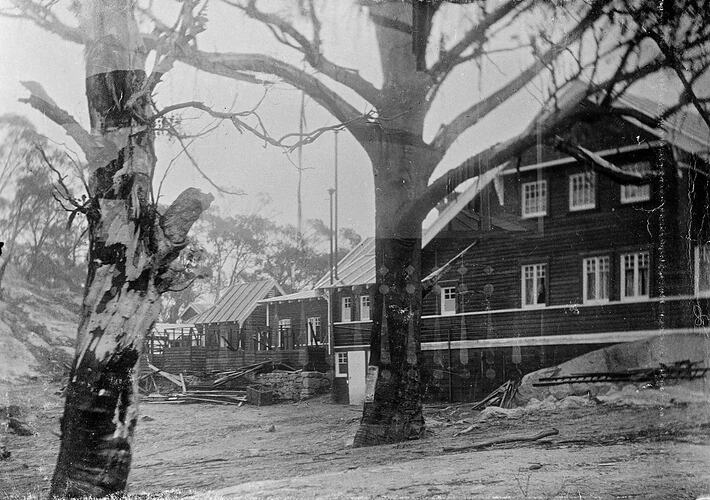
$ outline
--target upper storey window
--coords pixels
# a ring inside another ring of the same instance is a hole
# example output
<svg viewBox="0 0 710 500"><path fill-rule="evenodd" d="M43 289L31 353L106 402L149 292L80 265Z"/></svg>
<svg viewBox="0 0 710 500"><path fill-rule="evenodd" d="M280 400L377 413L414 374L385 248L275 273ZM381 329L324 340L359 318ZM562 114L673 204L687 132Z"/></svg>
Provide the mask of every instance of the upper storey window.
<svg viewBox="0 0 710 500"><path fill-rule="evenodd" d="M546 179L522 184L522 217L534 217L545 216L547 213L547 183Z"/></svg>
<svg viewBox="0 0 710 500"><path fill-rule="evenodd" d="M575 211L595 208L596 204L596 176L594 172L584 172L575 174L569 176L569 211Z"/></svg>
<svg viewBox="0 0 710 500"><path fill-rule="evenodd" d="M622 203L626 204L646 201L650 200L650 184L643 184L641 185L621 185L621 191L620 198ZM644 174L649 172L650 166L648 162L641 162L623 166L624 171Z"/></svg>
<svg viewBox="0 0 710 500"><path fill-rule="evenodd" d="M621 300L627 300L649 297L650 279L650 263L649 252L635 252L637 253L622 254L620 262L621 264Z"/></svg>

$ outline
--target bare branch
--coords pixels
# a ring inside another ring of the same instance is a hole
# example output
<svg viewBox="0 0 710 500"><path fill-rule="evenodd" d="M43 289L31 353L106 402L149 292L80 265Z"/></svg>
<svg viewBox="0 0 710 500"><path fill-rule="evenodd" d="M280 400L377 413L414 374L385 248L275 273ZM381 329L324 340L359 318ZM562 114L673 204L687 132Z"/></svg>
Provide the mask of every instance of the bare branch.
<svg viewBox="0 0 710 500"><path fill-rule="evenodd" d="M216 53L206 52L190 47L186 47L178 56L178 60L206 72L230 78L239 78L244 71L274 75L282 79L287 83L305 92L338 119L341 123L345 123L349 131L361 142L365 141L366 135L364 115L355 108L336 92L325 85L317 78L299 69L294 66L272 57L260 54Z"/></svg>
<svg viewBox="0 0 710 500"><path fill-rule="evenodd" d="M494 10L486 15L477 25L473 27L464 35L462 39L449 50L442 53L438 61L428 71L436 80L441 81L442 77L447 74L456 65L460 62L462 54L468 49L474 45L482 46L487 38L487 32L491 27L517 8L524 9L527 2L518 0L508 0L500 5Z"/></svg>
<svg viewBox="0 0 710 500"><path fill-rule="evenodd" d="M181 109L192 108L201 110L218 119L230 120L240 133L246 130L253 134L266 143L273 146L286 149L290 153L300 146L312 143L325 132L345 129L349 123L342 123L318 128L309 132L297 133L288 133L277 139L269 135L259 117L253 110L240 112L224 112L216 111L203 103L198 101L190 101L167 106L158 112L154 117L161 117L167 114ZM240 118L254 115L259 121L259 129L250 125ZM287 139L297 138L297 142L287 143ZM365 120L369 115L355 118L355 120Z"/></svg>
<svg viewBox="0 0 710 500"><path fill-rule="evenodd" d="M559 55L561 51L580 38L584 33L603 14L602 7L609 0L601 0L594 3L589 11L558 43L553 45L532 64L512 80L497 91L462 112L447 125L442 126L433 140L433 146L442 151L446 151L463 132L477 123L504 102L514 95L529 82Z"/></svg>
<svg viewBox="0 0 710 500"><path fill-rule="evenodd" d="M73 140L77 143L84 153L89 161L97 156L105 145L99 138L93 136L80 125L75 118L56 104L48 95L41 85L36 82L21 82L24 87L30 92L30 97L19 99L19 101L28 104L43 114L52 121L62 127Z"/></svg>
<svg viewBox="0 0 710 500"><path fill-rule="evenodd" d="M578 160L580 163L585 164L623 184L628 184L639 185L648 182L650 176L636 172L628 171L623 170L612 163L589 150L573 143L556 135L552 141L555 148Z"/></svg>
<svg viewBox="0 0 710 500"><path fill-rule="evenodd" d="M309 14L314 27L314 41L312 42L292 25L277 15L264 12L256 8L256 0L251 0L245 5L229 0L221 0L243 11L250 17L266 24L278 40L282 43L300 51L304 56L309 65L314 69L335 81L351 89L376 108L381 100L380 91L369 82L359 75L357 71L338 65L327 59L321 51L320 33L320 23L316 16L312 1L309 7ZM286 37L290 37L296 44L290 43Z"/></svg>

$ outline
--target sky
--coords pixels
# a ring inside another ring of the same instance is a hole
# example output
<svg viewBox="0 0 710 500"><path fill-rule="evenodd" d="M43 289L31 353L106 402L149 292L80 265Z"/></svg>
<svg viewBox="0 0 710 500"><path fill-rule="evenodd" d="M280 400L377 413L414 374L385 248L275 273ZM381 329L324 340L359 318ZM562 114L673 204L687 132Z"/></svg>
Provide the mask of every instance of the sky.
<svg viewBox="0 0 710 500"><path fill-rule="evenodd" d="M194 167L175 142L162 137L157 142L158 165L155 180L156 191L166 169L171 167L161 188L161 201L167 203L186 187L194 186L217 195L216 205L223 214L260 212L282 223L296 224L297 155L293 152L289 157L281 150L268 146L249 133L240 134L227 122L220 127L191 144L188 150L212 181L227 190L244 192L239 196L220 194ZM51 139L77 149L59 128L18 100L27 95L20 81L39 81L54 100L88 127L82 47L62 40L25 21L0 18L0 112L26 115ZM380 70L372 29L361 9L341 1L325 3L321 16L325 51L335 62L358 69L363 76L379 86ZM264 95L264 87L209 75L178 63L158 87L156 93L158 106L193 100L201 101L215 109L237 111L253 107ZM339 194L339 221L341 227L351 227L363 236L374 235L374 193L371 165L365 153L349 134L344 131L338 134ZM528 61L525 54L512 53L499 56L495 64L485 62L479 70L472 66L456 69L440 91L427 123L427 134L431 137L441 122L451 118L466 105L487 94L511 77ZM293 50L283 48L260 23L244 20L234 9L219 2L211 2L208 29L199 38L200 49L214 51L259 52L282 58L297 65L301 64ZM506 103L486 120L463 135L451 149L435 174L439 174L471 155L522 130L539 109L540 93L533 84ZM318 218L327 222L329 217L329 188L333 186L334 133L326 133L314 143L303 148L303 184L302 191L304 219ZM278 82L268 92L258 112L272 136L298 131L301 91ZM311 100L306 98L306 130L335 124L336 120ZM183 113L185 131L195 133L214 123L198 111L187 111ZM453 37L466 24L458 18L447 23ZM365 103L349 93L350 102L366 113Z"/></svg>

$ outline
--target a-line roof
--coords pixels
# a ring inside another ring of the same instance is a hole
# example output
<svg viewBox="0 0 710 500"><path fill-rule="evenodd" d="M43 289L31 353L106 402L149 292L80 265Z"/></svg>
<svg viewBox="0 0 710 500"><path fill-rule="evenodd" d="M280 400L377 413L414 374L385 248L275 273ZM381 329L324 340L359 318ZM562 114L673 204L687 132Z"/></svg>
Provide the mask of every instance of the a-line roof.
<svg viewBox="0 0 710 500"><path fill-rule="evenodd" d="M283 291L280 287L273 279L236 284L226 289L220 299L209 309L192 319L193 324L200 324L230 322L236 322L241 325L255 309L259 301L268 297L275 288L276 292L282 295Z"/></svg>
<svg viewBox="0 0 710 500"><path fill-rule="evenodd" d="M376 279L375 264L375 238L369 236L355 246L349 253L338 262L337 271L338 276L331 285L330 281L330 272L326 273L314 286L315 289L319 288L340 287L362 285L375 283Z"/></svg>

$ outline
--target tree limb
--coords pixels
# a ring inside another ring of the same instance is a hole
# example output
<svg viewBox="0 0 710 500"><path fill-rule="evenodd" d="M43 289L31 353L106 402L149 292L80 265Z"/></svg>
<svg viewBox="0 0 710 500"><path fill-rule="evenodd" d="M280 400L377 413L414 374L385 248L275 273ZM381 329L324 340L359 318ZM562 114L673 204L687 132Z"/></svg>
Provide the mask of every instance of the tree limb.
<svg viewBox="0 0 710 500"><path fill-rule="evenodd" d="M317 78L287 63L272 57L260 54L222 53L205 52L192 47L185 47L177 55L177 59L184 63L206 72L230 78L238 78L243 71L270 74L278 77L294 87L304 91L340 121L347 124L348 130L362 143L365 139L366 126L365 120L358 120L366 116L350 104L336 92L325 85Z"/></svg>
<svg viewBox="0 0 710 500"><path fill-rule="evenodd" d="M532 64L507 84L486 98L478 102L461 113L448 124L441 127L433 140L433 146L437 149L444 151L448 149L459 136L486 116L515 94L528 83L560 54L562 50L581 37L584 33L603 13L602 8L609 0L600 0L595 2L584 18L557 43L553 45Z"/></svg>
<svg viewBox="0 0 710 500"><path fill-rule="evenodd" d="M312 42L292 25L277 15L264 12L256 8L256 0L250 0L246 6L229 0L223 0L223 2L240 9L250 17L278 30L282 33L292 38L299 46L295 47L284 38L272 31L280 42L297 49L302 52L310 66L324 75L339 83L348 87L373 106L377 108L381 99L380 91L371 83L359 75L357 71L335 64L324 56L320 49L319 35L316 35L316 40ZM311 4L310 11L310 16L317 34L320 26Z"/></svg>
<svg viewBox="0 0 710 500"><path fill-rule="evenodd" d="M66 111L58 106L49 96L41 85L36 82L26 81L21 83L30 93L30 97L18 99L21 102L26 103L43 114L52 121L62 127L66 132L80 147L89 161L97 157L105 145L99 138L92 135L81 126L75 118Z"/></svg>
<svg viewBox="0 0 710 500"><path fill-rule="evenodd" d="M489 13L475 26L470 29L463 37L460 41L447 51L442 52L437 62L428 71L436 80L441 81L446 74L457 64L463 52L474 44L482 45L487 38L487 30L511 12L517 8L525 8L526 1L514 0L508 0L500 5L493 11Z"/></svg>

